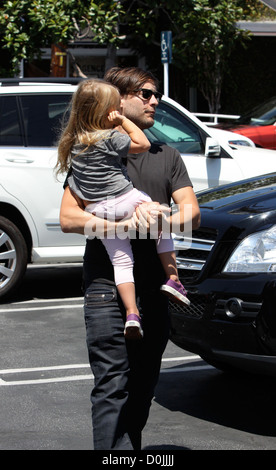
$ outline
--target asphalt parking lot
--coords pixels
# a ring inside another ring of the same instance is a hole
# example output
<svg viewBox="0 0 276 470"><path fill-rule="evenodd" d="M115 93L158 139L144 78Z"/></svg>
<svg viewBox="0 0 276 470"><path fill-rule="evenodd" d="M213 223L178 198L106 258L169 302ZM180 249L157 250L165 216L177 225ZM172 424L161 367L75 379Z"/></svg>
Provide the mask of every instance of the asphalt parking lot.
<svg viewBox="0 0 276 470"><path fill-rule="evenodd" d="M90 393L94 382L88 363L85 341L80 285L81 279L81 269L65 268L31 269L12 302L0 304L1 354L0 377L1 417L0 450L93 450L91 426ZM159 382L143 438L143 450L148 451L221 450L276 450L275 402L276 380L271 378L242 375L234 376L223 373L208 365L198 357L175 346L170 342L164 355Z"/></svg>

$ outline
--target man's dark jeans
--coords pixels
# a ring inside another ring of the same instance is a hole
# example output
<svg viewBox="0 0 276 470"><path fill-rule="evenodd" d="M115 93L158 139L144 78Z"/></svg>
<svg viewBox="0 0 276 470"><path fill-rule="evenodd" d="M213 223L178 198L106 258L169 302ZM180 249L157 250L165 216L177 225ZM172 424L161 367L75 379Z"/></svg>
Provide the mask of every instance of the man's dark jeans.
<svg viewBox="0 0 276 470"><path fill-rule="evenodd" d="M87 342L90 365L95 378L95 384L91 394L94 445L94 449L139 450L141 446L141 434L147 420L155 386L158 379L162 355L167 344L169 332L169 324L167 299L157 290L146 289L140 296L140 305L144 338L140 341L126 341L123 334L125 319L124 311L114 283L104 279L97 279L92 282L85 282L85 320L87 335Z"/></svg>

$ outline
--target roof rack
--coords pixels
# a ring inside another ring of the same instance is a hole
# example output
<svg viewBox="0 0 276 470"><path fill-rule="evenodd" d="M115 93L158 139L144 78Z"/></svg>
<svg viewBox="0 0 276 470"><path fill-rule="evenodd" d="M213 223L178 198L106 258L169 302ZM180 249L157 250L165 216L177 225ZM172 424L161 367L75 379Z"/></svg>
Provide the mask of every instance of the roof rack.
<svg viewBox="0 0 276 470"><path fill-rule="evenodd" d="M0 78L0 84L3 86L18 85L26 83L52 83L73 84L77 84L81 81L85 79L81 77L27 77L25 78Z"/></svg>

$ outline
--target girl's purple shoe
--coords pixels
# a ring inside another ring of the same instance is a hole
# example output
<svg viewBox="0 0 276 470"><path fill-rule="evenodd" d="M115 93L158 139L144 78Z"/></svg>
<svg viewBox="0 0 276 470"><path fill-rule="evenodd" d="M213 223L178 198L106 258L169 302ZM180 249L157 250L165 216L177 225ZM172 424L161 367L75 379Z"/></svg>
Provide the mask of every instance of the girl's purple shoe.
<svg viewBox="0 0 276 470"><path fill-rule="evenodd" d="M124 336L125 334L126 339L137 340L141 339L143 336L143 331L141 327L141 321L140 317L136 314L129 314L127 317L125 325Z"/></svg>
<svg viewBox="0 0 276 470"><path fill-rule="evenodd" d="M188 306L190 305L190 301L187 297L187 292L184 287L180 282L173 281L172 279L168 279L165 284L162 285L160 289L164 294L168 296L171 300L178 304Z"/></svg>

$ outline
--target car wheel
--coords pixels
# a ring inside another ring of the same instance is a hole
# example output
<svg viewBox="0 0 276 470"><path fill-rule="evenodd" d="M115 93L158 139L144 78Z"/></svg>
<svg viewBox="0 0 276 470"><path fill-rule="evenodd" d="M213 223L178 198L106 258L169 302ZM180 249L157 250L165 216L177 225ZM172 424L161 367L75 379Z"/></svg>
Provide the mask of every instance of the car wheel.
<svg viewBox="0 0 276 470"><path fill-rule="evenodd" d="M26 270L28 259L28 252L26 243L20 231L12 222L5 218L0 216L0 299L11 294L18 286L22 280Z"/></svg>

